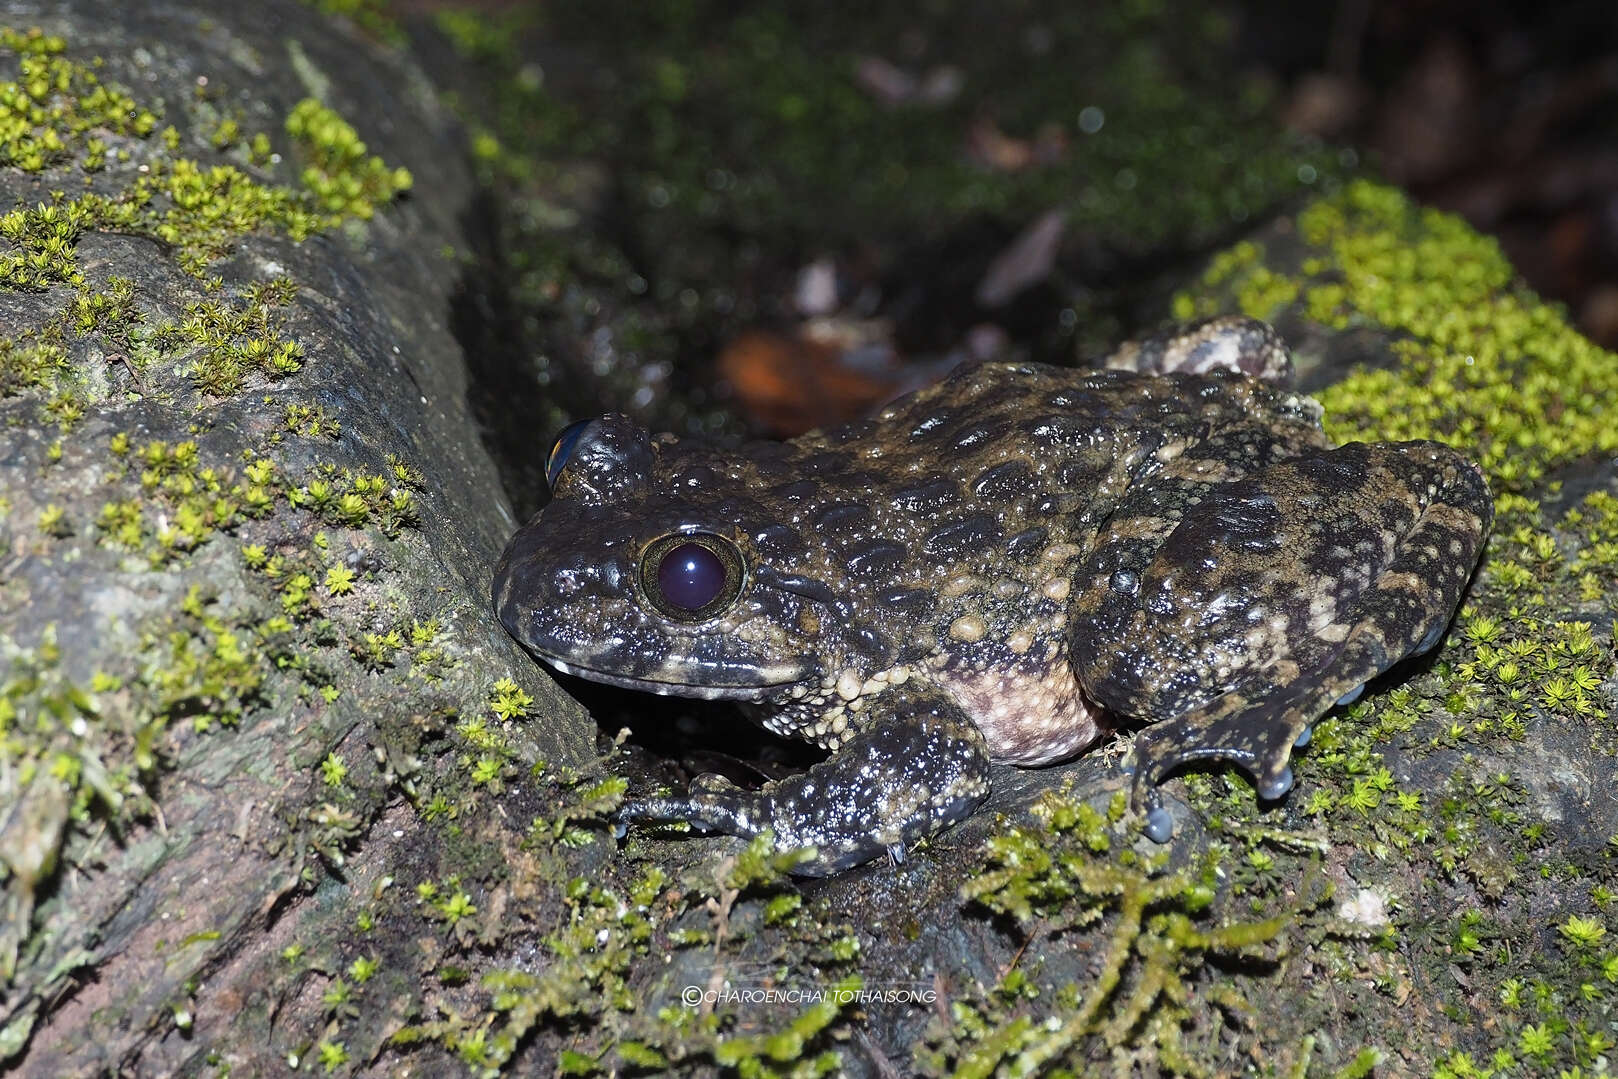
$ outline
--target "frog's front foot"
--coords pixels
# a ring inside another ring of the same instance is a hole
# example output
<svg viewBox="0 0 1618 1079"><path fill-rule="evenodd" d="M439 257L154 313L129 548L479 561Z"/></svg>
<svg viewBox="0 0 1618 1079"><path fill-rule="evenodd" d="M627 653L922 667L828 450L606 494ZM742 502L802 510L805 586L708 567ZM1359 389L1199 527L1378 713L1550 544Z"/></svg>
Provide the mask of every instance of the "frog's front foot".
<svg viewBox="0 0 1618 1079"><path fill-rule="evenodd" d="M799 875L822 877L886 854L898 864L911 846L967 817L989 792L988 756L981 733L955 706L937 695L896 690L873 701L875 715L829 758L804 772L751 791L701 780L687 795L629 800L620 811L620 818L652 822L686 821L697 829L749 838L771 831L779 848L815 848L814 856L793 869Z"/></svg>

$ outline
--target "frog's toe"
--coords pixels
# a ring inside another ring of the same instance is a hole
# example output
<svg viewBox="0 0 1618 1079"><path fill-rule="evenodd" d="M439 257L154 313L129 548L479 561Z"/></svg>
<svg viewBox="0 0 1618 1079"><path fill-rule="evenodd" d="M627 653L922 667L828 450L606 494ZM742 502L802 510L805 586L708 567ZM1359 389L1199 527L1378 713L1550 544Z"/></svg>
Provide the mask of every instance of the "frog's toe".
<svg viewBox="0 0 1618 1079"><path fill-rule="evenodd" d="M626 800L615 814L620 828L626 820L654 824L686 823L697 832L723 832L740 835L752 835L757 831L743 802L715 792L694 791L686 797L651 797Z"/></svg>
<svg viewBox="0 0 1618 1079"><path fill-rule="evenodd" d="M1157 843L1167 843L1172 837L1174 829L1174 824L1172 816L1166 808L1160 805L1151 809L1147 814L1142 830L1143 834L1149 839Z"/></svg>
<svg viewBox="0 0 1618 1079"><path fill-rule="evenodd" d="M1286 765L1275 776L1262 778L1257 782L1257 791L1260 798L1266 801L1274 801L1280 799L1290 792L1294 785L1294 774L1290 765Z"/></svg>
<svg viewBox="0 0 1618 1079"><path fill-rule="evenodd" d="M1366 687L1366 683L1361 683L1352 689L1340 696L1335 703L1335 707L1347 707L1352 705L1358 701L1363 694Z"/></svg>
<svg viewBox="0 0 1618 1079"><path fill-rule="evenodd" d="M1308 746L1312 740L1313 732L1313 725L1305 727L1303 731L1298 735L1294 742L1293 749L1299 749Z"/></svg>

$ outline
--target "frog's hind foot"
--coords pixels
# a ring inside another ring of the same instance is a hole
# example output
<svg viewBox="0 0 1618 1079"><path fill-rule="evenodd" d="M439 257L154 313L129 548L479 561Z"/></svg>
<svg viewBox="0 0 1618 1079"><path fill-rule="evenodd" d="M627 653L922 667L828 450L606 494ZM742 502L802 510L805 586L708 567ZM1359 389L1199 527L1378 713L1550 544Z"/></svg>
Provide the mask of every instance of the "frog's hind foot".
<svg viewBox="0 0 1618 1079"><path fill-rule="evenodd" d="M1163 806L1159 786L1172 772L1186 765L1224 761L1234 764L1250 776L1262 801L1275 801L1289 793L1295 781L1290 763L1292 750L1308 743L1314 718L1330 704L1330 693L1282 690L1256 701L1236 691L1181 716L1146 727L1135 738L1131 806L1143 819L1143 832L1156 842L1166 842L1172 836L1172 820Z"/></svg>

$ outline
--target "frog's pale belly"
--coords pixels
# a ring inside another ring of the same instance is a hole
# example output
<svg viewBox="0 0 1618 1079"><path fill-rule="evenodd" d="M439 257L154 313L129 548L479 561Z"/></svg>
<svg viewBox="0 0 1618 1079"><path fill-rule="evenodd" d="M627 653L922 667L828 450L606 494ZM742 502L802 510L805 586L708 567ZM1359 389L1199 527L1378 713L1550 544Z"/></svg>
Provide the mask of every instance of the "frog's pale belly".
<svg viewBox="0 0 1618 1079"><path fill-rule="evenodd" d="M1098 739L1100 709L1140 722L1133 799L1154 838L1168 837L1155 786L1188 760L1229 759L1253 775L1264 798L1289 789L1292 746L1330 705L1411 652L1434 645L1456 608L1493 513L1479 469L1438 443L1354 443L1333 449L1320 428L1320 406L1286 388L1291 363L1276 333L1259 322L1226 319L1119 349L1112 362L1129 370L1077 371L1022 363L971 366L855 425L735 450L650 433L618 414L567 429L546 463L555 498L508 544L493 586L502 622L533 654L586 677L661 693L749 702L767 728L829 748L833 756L804 775L754 792L710 790L630 802L625 814L818 847L806 871L827 872L905 847L963 817L987 791L989 758L1031 766L1071 757Z"/></svg>
<svg viewBox="0 0 1618 1079"><path fill-rule="evenodd" d="M991 670L973 672L942 669L935 675L937 683L960 707L982 733L992 759L1030 768L1062 761L1088 748L1101 734L1096 711L1084 702L1077 679L1066 660L1051 665L1042 675Z"/></svg>

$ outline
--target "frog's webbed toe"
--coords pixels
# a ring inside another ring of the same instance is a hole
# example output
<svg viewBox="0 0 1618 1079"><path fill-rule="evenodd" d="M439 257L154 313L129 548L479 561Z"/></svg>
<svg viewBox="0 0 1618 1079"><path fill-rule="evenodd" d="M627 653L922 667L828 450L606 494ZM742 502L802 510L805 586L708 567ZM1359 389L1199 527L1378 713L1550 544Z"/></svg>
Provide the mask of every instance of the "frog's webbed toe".
<svg viewBox="0 0 1618 1079"><path fill-rule="evenodd" d="M1437 645L1460 600L1493 513L1480 471L1447 448L1433 443L1353 444L1291 460L1225 486L1189 512L1140 575L1132 610L1098 610L1086 626L1101 627L1100 649L1118 650L1086 671L1085 688L1097 701L1126 714L1161 719L1137 734L1132 804L1147 817L1149 834L1161 832L1157 786L1174 768L1208 760L1231 762L1250 774L1262 799L1281 798L1292 788L1291 753L1310 739L1313 722L1330 708L1354 703L1368 681L1406 657Z"/></svg>
<svg viewBox="0 0 1618 1079"><path fill-rule="evenodd" d="M1313 719L1331 703L1318 692L1304 692L1279 692L1255 701L1236 691L1177 718L1148 726L1136 736L1132 807L1146 816L1148 836L1160 842L1168 840L1170 828L1157 827L1159 814L1166 820L1157 787L1173 770L1188 764L1223 761L1234 764L1250 775L1259 797L1269 802L1285 796L1294 786L1291 751L1309 742Z"/></svg>
<svg viewBox="0 0 1618 1079"><path fill-rule="evenodd" d="M955 706L938 695L894 689L874 700L865 726L828 758L806 771L750 791L699 780L688 795L631 800L619 810L622 818L646 821L686 821L700 830L751 838L770 830L780 848L816 847L817 855L793 870L800 875L825 876L885 854L901 864L909 847L967 817L989 792L988 756L982 734Z"/></svg>

